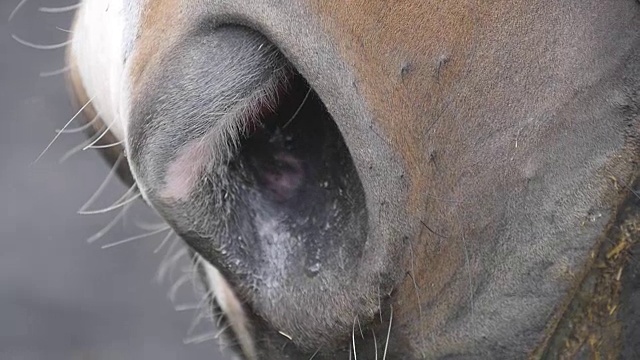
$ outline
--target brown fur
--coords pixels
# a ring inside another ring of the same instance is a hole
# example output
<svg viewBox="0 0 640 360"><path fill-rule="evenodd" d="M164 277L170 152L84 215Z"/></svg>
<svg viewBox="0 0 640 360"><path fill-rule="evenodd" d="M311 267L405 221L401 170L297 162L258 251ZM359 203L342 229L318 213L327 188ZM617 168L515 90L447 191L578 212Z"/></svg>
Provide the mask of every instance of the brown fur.
<svg viewBox="0 0 640 360"><path fill-rule="evenodd" d="M342 54L356 71L358 88L370 105L385 138L403 155L411 185L410 206L412 213L430 225L414 242L412 252L404 267L413 272L413 278L407 277L398 291L396 306L399 322L410 332L437 333L461 301L470 301L468 285L460 273L470 271L473 283L477 274L483 271L482 261L474 255L482 244L474 243L473 228L483 227L487 232L494 226L489 218L474 216L475 221L465 215L466 204L476 203L485 208L486 195L461 193L458 185L461 178L474 174L479 182L493 179L479 166L478 146L472 142L484 133L513 126L499 118L491 124L469 123L470 119L484 118L489 114L507 114L505 107L527 109L526 100L542 95L545 83L540 73L554 66L554 59L549 58L536 65L527 61L538 49L551 48L549 32L562 27L561 14L563 6L545 1L467 2L411 1L377 2L358 0L341 2L311 1L312 6L322 19L325 29L333 36ZM483 192L488 193L498 190L497 185L517 188L516 167L501 168L500 184L485 183ZM512 144L506 144L500 158L491 160L506 163L510 157L518 157L515 135ZM511 58L492 57L500 47L512 47ZM416 327L416 313L427 312ZM604 6L592 6L595 13L606 11ZM513 45L516 34L528 34ZM526 138L520 140L520 148L526 145ZM438 233L456 241L447 242ZM417 295L424 307L418 309ZM466 256L471 257L470 264L465 264ZM420 339L413 343L419 348Z"/></svg>
<svg viewBox="0 0 640 360"><path fill-rule="evenodd" d="M143 41L137 41L133 50L133 57L131 60L131 73L132 93L137 94L141 85L140 80L149 69L153 69L155 64L170 47L187 24L179 1L164 1L144 0L143 8L145 9L141 16L137 37Z"/></svg>

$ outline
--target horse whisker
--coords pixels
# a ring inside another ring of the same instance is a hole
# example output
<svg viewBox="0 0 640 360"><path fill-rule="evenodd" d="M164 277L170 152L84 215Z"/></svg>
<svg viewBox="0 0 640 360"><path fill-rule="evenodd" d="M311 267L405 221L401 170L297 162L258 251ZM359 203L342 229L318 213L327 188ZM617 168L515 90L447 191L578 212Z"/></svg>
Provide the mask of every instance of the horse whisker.
<svg viewBox="0 0 640 360"><path fill-rule="evenodd" d="M310 87L306 94L301 103L297 109L288 121L284 124L283 129L287 127L295 118L298 114L306 102L310 94L311 90L311 88Z"/></svg>
<svg viewBox="0 0 640 360"><path fill-rule="evenodd" d="M71 30L62 28L57 26L55 28L58 30L68 33L74 33Z"/></svg>
<svg viewBox="0 0 640 360"><path fill-rule="evenodd" d="M133 241L151 236L160 233L164 231L170 230L170 227L167 226L166 228L134 236L112 243L104 245L100 248L105 249L112 248L112 247Z"/></svg>
<svg viewBox="0 0 640 360"><path fill-rule="evenodd" d="M33 48L39 50L51 50L63 48L72 43L72 41L68 40L64 42L56 44L45 45L32 43L21 38L14 34L11 34L12 38L19 43L25 46Z"/></svg>
<svg viewBox="0 0 640 360"><path fill-rule="evenodd" d="M125 142L122 140L114 143L103 145L94 145L92 146L90 145L86 148L97 149L102 149L114 147L120 145L121 145Z"/></svg>
<svg viewBox="0 0 640 360"><path fill-rule="evenodd" d="M357 356L355 338L355 327L356 319L354 318L352 329L352 344L353 348L354 360L357 360Z"/></svg>
<svg viewBox="0 0 640 360"><path fill-rule="evenodd" d="M158 269L157 280L158 282L162 282L164 279L165 275L168 270L168 266L167 262L171 253L178 244L179 242L179 238L176 238L169 247L165 255L160 263L160 265Z"/></svg>
<svg viewBox="0 0 640 360"><path fill-rule="evenodd" d="M49 77L59 75L69 71L71 67L69 66L68 66L63 67L63 68L51 71L44 72L40 72L39 75L41 77Z"/></svg>
<svg viewBox="0 0 640 360"><path fill-rule="evenodd" d="M80 144L74 147L61 156L57 163L61 164L64 163L68 158L77 153L81 151L83 147L91 141L91 139L87 139Z"/></svg>
<svg viewBox="0 0 640 360"><path fill-rule="evenodd" d="M168 296L171 302L175 302L175 297L179 288L193 278L194 273L187 273L178 278L177 280L171 287L168 293Z"/></svg>
<svg viewBox="0 0 640 360"><path fill-rule="evenodd" d="M81 2L76 4L67 6L59 7L39 7L38 11L46 13L60 13L67 12L75 10L81 6Z"/></svg>
<svg viewBox="0 0 640 360"><path fill-rule="evenodd" d="M11 21L16 14L19 10L28 0L21 0L10 14L8 20L9 21Z"/></svg>
<svg viewBox="0 0 640 360"><path fill-rule="evenodd" d="M147 230L154 230L163 227L167 225L164 221L156 223L152 223L139 221L134 222L140 229Z"/></svg>
<svg viewBox="0 0 640 360"><path fill-rule="evenodd" d="M68 158L77 153L78 153L88 144L94 139L96 135L94 135L94 136L84 141L80 144L74 147L61 156L57 163L61 163L65 162ZM65 130L63 133L68 133L72 131L69 131ZM78 129L80 128L76 128L74 129ZM85 126L84 124L83 127Z"/></svg>
<svg viewBox="0 0 640 360"><path fill-rule="evenodd" d="M98 142L109 132L111 127L114 124L112 123L114 122L110 123L98 137L92 142L88 145L86 146L82 149L83 151L88 149L92 147Z"/></svg>
<svg viewBox="0 0 640 360"><path fill-rule="evenodd" d="M187 336L190 336L200 322L206 317L206 313L207 309L203 309L204 304L210 299L209 294L212 292L207 292L203 297L203 298L199 303L199 305L197 309L199 309L199 310L193 320L187 332Z"/></svg>
<svg viewBox="0 0 640 360"><path fill-rule="evenodd" d="M112 211L134 201L140 197L142 193L138 193L132 196L125 200L123 200L123 197L128 195L131 189L124 195L113 204L109 207L97 210L85 211L78 212L78 214L85 215L92 215L104 213Z"/></svg>
<svg viewBox="0 0 640 360"><path fill-rule="evenodd" d="M176 262L182 257L188 254L188 252L186 248L181 248L183 249L178 250L175 254L166 260L166 263L163 262L161 265L163 272L162 270L161 278L163 278L166 271L173 268L174 267Z"/></svg>
<svg viewBox="0 0 640 360"><path fill-rule="evenodd" d="M227 325L219 331L211 332L191 337L187 338L186 338L182 341L186 344L196 344L211 340L217 339L220 335L230 327L231 326Z"/></svg>
<svg viewBox="0 0 640 360"><path fill-rule="evenodd" d="M186 303L188 304L176 305L174 309L178 312L182 311L191 310L198 310L200 305L197 303Z"/></svg>
<svg viewBox="0 0 640 360"><path fill-rule="evenodd" d="M92 97L92 98L88 100L86 104L80 108L76 114L63 126L62 130L66 129L82 112L93 100L96 97ZM35 160L34 163L38 161L46 152L53 144L58 138L60 136L61 132L57 132L57 133L51 141Z"/></svg>
<svg viewBox="0 0 640 360"><path fill-rule="evenodd" d="M374 342L375 358L375 360L378 360L378 348L377 339L375 333L375 332L372 328L372 333Z"/></svg>
<svg viewBox="0 0 640 360"><path fill-rule="evenodd" d="M390 335L392 325L393 317L393 307L394 306L390 305L390 314L389 325L386 338L384 351L382 360L386 360L387 353Z"/></svg>
<svg viewBox="0 0 640 360"><path fill-rule="evenodd" d="M361 324L359 320L359 318L357 315L356 318L358 325L359 329L362 339L364 339L364 335L362 329Z"/></svg>
<svg viewBox="0 0 640 360"><path fill-rule="evenodd" d="M75 128L65 129L60 129L54 130L58 133L66 133L64 134L75 133L80 132L85 130L92 126L99 118L99 114L96 114L94 118L90 121L85 124ZM93 141L93 137L95 137L95 133L92 138L88 139L87 142ZM85 146L83 144L82 148Z"/></svg>
<svg viewBox="0 0 640 360"><path fill-rule="evenodd" d="M168 242L171 237L172 236L176 234L172 231L167 234L167 235L156 249L154 249L153 253L155 254L159 252L162 247Z"/></svg>
<svg viewBox="0 0 640 360"><path fill-rule="evenodd" d="M313 360L318 353L319 353L320 349L319 347L312 355L308 360Z"/></svg>
<svg viewBox="0 0 640 360"><path fill-rule="evenodd" d="M112 229L119 220L124 217L124 216L130 207L130 205L127 205L123 207L123 208L108 224L95 234L86 240L88 244L89 243L93 243L94 242L103 236Z"/></svg>

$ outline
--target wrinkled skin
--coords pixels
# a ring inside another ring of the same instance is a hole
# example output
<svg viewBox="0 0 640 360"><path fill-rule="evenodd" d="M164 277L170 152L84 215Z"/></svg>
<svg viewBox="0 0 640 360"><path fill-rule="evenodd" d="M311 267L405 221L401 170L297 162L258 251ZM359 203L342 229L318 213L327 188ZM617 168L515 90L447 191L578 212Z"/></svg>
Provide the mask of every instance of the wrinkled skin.
<svg viewBox="0 0 640 360"><path fill-rule="evenodd" d="M591 272L603 240L629 212L624 206L636 177L640 48L640 5L631 0L541 1L278 1L270 0L128 1L88 1L78 11L68 60L72 66L70 82L80 105L93 98L87 112L100 114L104 123L114 123L107 138L126 141L123 149L111 148L106 155L112 161L125 150L129 166L119 169L124 181L136 182L147 203L156 209L212 271L203 268L203 282L227 295L211 306L241 309L224 315L234 326L227 336L245 358L335 359L360 358L412 359L429 358L518 358L553 355L571 313L576 291ZM625 340L623 333L614 339L613 354Z"/></svg>

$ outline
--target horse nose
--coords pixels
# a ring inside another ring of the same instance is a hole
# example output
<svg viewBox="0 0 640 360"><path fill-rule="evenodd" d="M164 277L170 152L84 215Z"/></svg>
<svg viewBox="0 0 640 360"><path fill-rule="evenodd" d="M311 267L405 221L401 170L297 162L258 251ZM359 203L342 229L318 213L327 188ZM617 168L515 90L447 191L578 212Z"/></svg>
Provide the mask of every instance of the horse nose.
<svg viewBox="0 0 640 360"><path fill-rule="evenodd" d="M252 314L256 328L275 330L287 334L302 348L309 349L335 343L350 335L355 316L366 323L378 312L380 301L380 276L359 270L363 263L371 262L375 248L367 248L369 221L363 187L347 146L335 122L316 93L273 44L257 32L238 26L203 26L189 33L150 68L131 110L128 132L129 158L140 188L148 200L185 241L203 258L218 269L227 280L247 312Z"/></svg>

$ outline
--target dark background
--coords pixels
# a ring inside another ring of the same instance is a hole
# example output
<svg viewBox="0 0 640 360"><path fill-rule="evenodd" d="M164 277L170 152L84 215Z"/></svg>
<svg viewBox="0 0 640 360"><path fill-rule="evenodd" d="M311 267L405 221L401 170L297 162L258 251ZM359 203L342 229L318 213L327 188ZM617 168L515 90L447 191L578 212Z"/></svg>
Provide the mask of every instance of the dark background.
<svg viewBox="0 0 640 360"><path fill-rule="evenodd" d="M82 151L60 164L59 159L68 151L85 140L84 134L64 134L36 164L32 163L55 135L55 129L61 128L74 113L67 95L63 75L40 77L39 73L63 68L63 50L37 50L20 44L12 38L12 34L33 43L50 44L64 42L68 34L61 30L69 28L72 13L47 14L37 11L40 6L53 7L71 5L79 0L30 0L8 21L19 0L0 0L0 204L0 360L55 359L71 360L126 359L222 359L215 340L185 346L184 341L195 313L191 311L175 311L174 306L194 301L190 284L181 287L175 305L166 297L172 282L160 283L154 280L167 246L155 255L154 250L164 238L162 234L107 249L100 249L104 245L146 232L135 225L135 219L158 221L139 203L124 225L120 224L103 238L92 244L85 241L107 224L117 212L99 215L80 215L76 213L103 181L109 169L95 150ZM117 181L112 181L93 209L108 206L127 190ZM192 335L197 335L207 327L199 327Z"/></svg>

